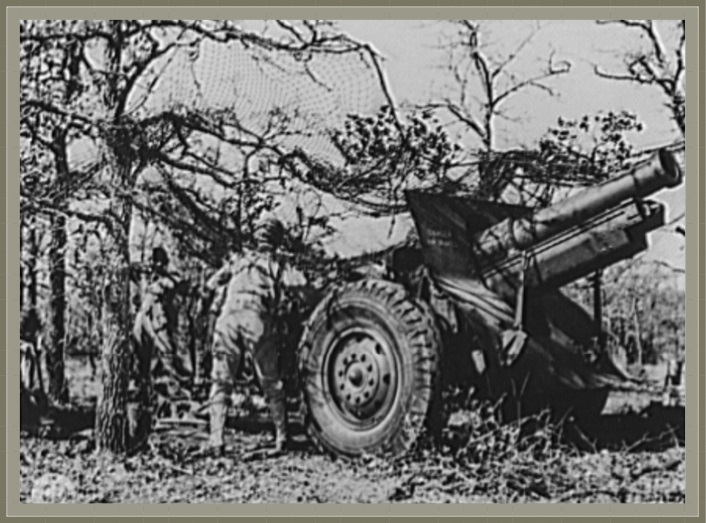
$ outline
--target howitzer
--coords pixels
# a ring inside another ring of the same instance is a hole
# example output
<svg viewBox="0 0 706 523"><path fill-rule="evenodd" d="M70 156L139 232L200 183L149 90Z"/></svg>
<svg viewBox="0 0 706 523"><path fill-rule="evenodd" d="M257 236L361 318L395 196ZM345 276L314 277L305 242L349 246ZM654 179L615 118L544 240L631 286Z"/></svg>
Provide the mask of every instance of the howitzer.
<svg viewBox="0 0 706 523"><path fill-rule="evenodd" d="M506 297L514 291L523 255L529 255L532 261L529 271L525 276L525 285L530 288L555 289L624 259L631 257L647 248L646 234L664 224L664 206L656 202L642 200L661 189L675 187L681 183L683 176L679 166L671 153L663 149L649 163L635 167L622 175L594 187L588 188L568 199L519 219L509 218L477 235L473 242L473 251L480 272L479 277L488 286Z"/></svg>
<svg viewBox="0 0 706 523"><path fill-rule="evenodd" d="M488 281L489 287L516 264L521 254L530 251L543 258L532 261L535 268L547 268L545 262L561 257L574 250L577 254L567 265L577 265L564 272L553 269L543 277L543 272L531 276L531 285L561 286L592 270L614 263L621 247L625 258L645 248L644 237L646 233L662 225L664 220L663 205L642 199L661 189L678 186L682 180L682 172L673 155L663 149L647 163L636 166L620 176L586 189L554 205L534 212L522 207L476 201L469 198L425 194L420 192L409 192L407 197L420 234L425 261L435 273L444 276L450 275ZM578 246L590 240L594 241L588 252L581 252ZM576 270L580 265L587 265L587 270Z"/></svg>
<svg viewBox="0 0 706 523"><path fill-rule="evenodd" d="M492 398L513 396L527 409L549 407L560 413L570 409L579 417L600 413L611 387L622 384L631 377L605 353L594 362L583 357L602 333L600 322L560 291L560 287L647 249L647 234L665 223L663 204L643 199L661 189L679 186L683 175L673 155L665 150L614 178L541 210L475 200L470 197L411 191L405 194L420 237L421 249L407 247L391 254L387 277L361 279L334 287L312 312L300 342L300 368L310 431L315 441L328 450L346 454L401 452L409 447L424 425L437 420L439 388L452 381L470 382L480 395ZM523 335L514 337L510 352L505 338L508 332Z"/></svg>
<svg viewBox="0 0 706 523"><path fill-rule="evenodd" d="M507 256L508 252L526 249L573 226L584 223L627 200L643 198L663 188L674 187L680 184L682 180L681 170L673 155L666 150L662 150L646 165L637 166L615 179L610 179L600 185L586 189L574 196L545 209L540 210L527 217L516 219L510 218L484 231L475 238L474 249L479 256L494 260L499 256Z"/></svg>

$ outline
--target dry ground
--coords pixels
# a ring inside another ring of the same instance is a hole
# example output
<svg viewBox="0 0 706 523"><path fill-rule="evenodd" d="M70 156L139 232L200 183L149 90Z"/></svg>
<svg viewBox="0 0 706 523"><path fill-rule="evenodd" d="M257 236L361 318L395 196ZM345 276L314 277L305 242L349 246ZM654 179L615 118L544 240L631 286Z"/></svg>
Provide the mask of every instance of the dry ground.
<svg viewBox="0 0 706 523"><path fill-rule="evenodd" d="M300 424L295 424L296 449L284 457L247 461L242 460L242 450L269 439L270 426L266 416L255 412L232 419L228 439L233 453L220 460L193 457L192 453L205 441L205 427L183 427L156 431L147 452L118 462L104 462L93 452L90 411L60 418L73 424L70 431L47 426L45 437L25 434L21 443L21 498L22 502L219 503L373 503L406 502L419 503L520 502L685 502L685 473L683 441L684 409L643 408L658 397L646 393L614 394L601 420L586 433L568 427L561 433L546 424L539 424L521 438L516 425L469 430L473 415L459 411L445 432L444 447L420 449L413 455L391 462L371 458L353 462L320 454L309 444ZM93 396L96 387L85 364L71 362L71 397L84 400Z"/></svg>

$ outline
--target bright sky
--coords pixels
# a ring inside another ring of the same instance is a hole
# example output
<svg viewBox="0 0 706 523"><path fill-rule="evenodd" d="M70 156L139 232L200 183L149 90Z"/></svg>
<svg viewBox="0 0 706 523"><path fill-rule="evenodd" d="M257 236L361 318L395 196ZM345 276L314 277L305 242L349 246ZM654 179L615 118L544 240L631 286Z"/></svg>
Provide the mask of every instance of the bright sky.
<svg viewBox="0 0 706 523"><path fill-rule="evenodd" d="M635 138L638 145L648 146L667 143L680 137L664 106L664 100L656 89L600 79L593 72L593 63L610 68L621 65L613 55L617 51L641 44L635 33L616 26L600 26L591 21L487 21L489 54L496 50L504 54L525 37L535 24L542 24L539 33L515 60L515 71L537 71L553 50L556 60L569 60L573 65L571 73L551 80L551 85L560 95L556 99L537 90L529 90L512 99L508 106L514 116L523 117L521 124L500 121L502 140L498 147L522 145L535 140L550 126L555 124L558 116L574 117L599 111L630 109L638 114L646 124L646 131ZM369 42L386 58L385 67L393 91L398 101L424 102L430 97L447 94L444 87L453 81L443 66L448 62L441 38L449 24L445 21L385 20L338 21L339 26L360 40ZM659 22L666 36L670 34L673 22Z"/></svg>

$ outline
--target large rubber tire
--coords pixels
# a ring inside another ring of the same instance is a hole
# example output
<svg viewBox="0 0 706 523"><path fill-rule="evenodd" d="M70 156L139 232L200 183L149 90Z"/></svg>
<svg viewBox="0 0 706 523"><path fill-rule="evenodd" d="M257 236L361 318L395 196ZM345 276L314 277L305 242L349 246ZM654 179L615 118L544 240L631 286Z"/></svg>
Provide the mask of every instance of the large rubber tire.
<svg viewBox="0 0 706 523"><path fill-rule="evenodd" d="M343 286L331 292L317 307L309 318L301 341L300 366L308 431L312 439L324 450L345 456L376 455L398 455L410 450L423 431L433 408L438 407L440 338L433 314L426 305L411 298L401 285L386 281L367 279Z"/></svg>

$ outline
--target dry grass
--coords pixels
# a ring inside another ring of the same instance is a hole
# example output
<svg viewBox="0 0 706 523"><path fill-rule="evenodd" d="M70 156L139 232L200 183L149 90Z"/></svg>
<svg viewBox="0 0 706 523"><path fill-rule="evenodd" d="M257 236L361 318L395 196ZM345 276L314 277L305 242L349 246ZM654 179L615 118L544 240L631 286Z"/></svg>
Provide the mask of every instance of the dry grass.
<svg viewBox="0 0 706 523"><path fill-rule="evenodd" d="M105 463L93 451L90 429L68 436L59 432L59 439L23 436L21 444L21 500L25 502L137 502L246 503L269 502L303 503L457 503L496 502L501 503L684 502L685 488L683 434L683 411L654 411L645 416L633 408L644 401L640 396L618 396L601 421L585 433L569 425L561 427L552 424L546 415L501 425L492 407L457 408L443 434L440 448L426 442L409 455L391 462L371 457L353 462L315 453L299 426L295 424L297 450L278 458L246 462L239 458L245 450L269 439L270 421L255 414L232 420L226 439L232 450L230 456L218 460L197 458L192 453L205 441L205 428L184 428L155 432L148 452L120 461ZM73 397L88 405L96 387L87 364L70 362L70 386Z"/></svg>

